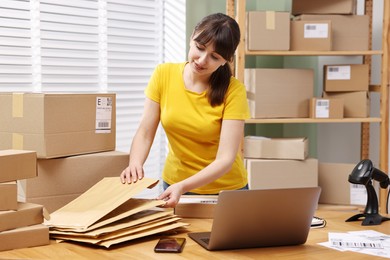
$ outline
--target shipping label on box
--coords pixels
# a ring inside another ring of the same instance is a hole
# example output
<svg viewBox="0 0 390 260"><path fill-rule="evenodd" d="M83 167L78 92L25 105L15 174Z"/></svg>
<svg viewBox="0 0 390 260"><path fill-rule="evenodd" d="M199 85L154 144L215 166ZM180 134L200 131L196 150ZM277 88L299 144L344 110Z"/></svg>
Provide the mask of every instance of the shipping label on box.
<svg viewBox="0 0 390 260"><path fill-rule="evenodd" d="M316 98L312 98L310 104L310 117L313 118L320 118L339 119L344 117L344 103L342 99L336 99L338 98L330 99Z"/></svg>
<svg viewBox="0 0 390 260"><path fill-rule="evenodd" d="M308 21L293 20L291 23L290 43L291 43L290 49L293 51L330 51L332 48L332 26L331 21Z"/></svg>
<svg viewBox="0 0 390 260"><path fill-rule="evenodd" d="M290 46L290 12L260 11L251 11L247 13L247 32L246 30L247 48L249 50L289 50Z"/></svg>
<svg viewBox="0 0 390 260"><path fill-rule="evenodd" d="M246 136L244 142L245 142L244 147L244 157L247 158L280 159L290 159L303 160L307 158L308 154L308 138L269 138L258 136Z"/></svg>
<svg viewBox="0 0 390 260"><path fill-rule="evenodd" d="M369 68L368 64L350 64L346 65L324 65L324 90L328 92L335 92L358 91L368 91L369 87Z"/></svg>

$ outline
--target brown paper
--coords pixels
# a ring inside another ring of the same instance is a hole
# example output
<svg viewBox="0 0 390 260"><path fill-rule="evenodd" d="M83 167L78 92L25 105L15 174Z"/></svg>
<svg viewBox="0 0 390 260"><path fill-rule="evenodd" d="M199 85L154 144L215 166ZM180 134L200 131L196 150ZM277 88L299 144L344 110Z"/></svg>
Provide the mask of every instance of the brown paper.
<svg viewBox="0 0 390 260"><path fill-rule="evenodd" d="M105 216L140 192L147 188L150 188L157 184L158 180L147 178L143 178L143 179L131 184L121 184L119 177L108 177L103 179L73 201L51 214L51 218L45 224L52 227L67 228L78 230L86 230L92 225Z"/></svg>

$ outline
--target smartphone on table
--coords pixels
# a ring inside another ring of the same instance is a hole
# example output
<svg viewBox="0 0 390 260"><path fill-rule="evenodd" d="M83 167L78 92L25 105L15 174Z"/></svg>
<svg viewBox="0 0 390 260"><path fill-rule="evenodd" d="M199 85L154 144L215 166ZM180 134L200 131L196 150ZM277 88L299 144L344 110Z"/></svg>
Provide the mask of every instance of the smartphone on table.
<svg viewBox="0 0 390 260"><path fill-rule="evenodd" d="M168 252L174 253L178 253L182 252L187 238L164 237L162 238L160 238L154 249L155 252L160 253L170 253Z"/></svg>

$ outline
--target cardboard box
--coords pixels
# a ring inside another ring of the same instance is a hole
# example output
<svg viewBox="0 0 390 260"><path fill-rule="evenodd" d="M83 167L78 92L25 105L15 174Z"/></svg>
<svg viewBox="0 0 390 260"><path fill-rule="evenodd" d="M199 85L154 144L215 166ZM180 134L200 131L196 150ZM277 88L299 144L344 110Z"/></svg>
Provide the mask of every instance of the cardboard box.
<svg viewBox="0 0 390 260"><path fill-rule="evenodd" d="M344 117L344 100L339 98L332 98L328 99L322 98L312 98L310 104L310 117L313 118L323 118L336 119L340 119Z"/></svg>
<svg viewBox="0 0 390 260"><path fill-rule="evenodd" d="M309 100L313 95L314 75L313 70L309 69L245 69L245 83L247 90L248 101L252 118L309 118Z"/></svg>
<svg viewBox="0 0 390 260"><path fill-rule="evenodd" d="M250 189L268 189L289 188L312 187L318 186L318 160L313 158L309 158L305 160L281 160L259 159L247 159L248 183Z"/></svg>
<svg viewBox="0 0 390 260"><path fill-rule="evenodd" d="M8 210L16 210L18 205L17 200L17 186L16 182L8 182L6 183L0 183L0 213L1 215L1 211Z"/></svg>
<svg viewBox="0 0 390 260"><path fill-rule="evenodd" d="M295 51L328 51L332 50L332 30L333 26L330 20L322 20L308 21L294 20L291 21L290 44L290 50Z"/></svg>
<svg viewBox="0 0 390 260"><path fill-rule="evenodd" d="M36 177L37 175L37 156L36 152L32 151L20 150L0 150L0 182L7 182L19 180Z"/></svg>
<svg viewBox="0 0 390 260"><path fill-rule="evenodd" d="M217 204L218 199L218 195L182 195L178 203L174 209L174 214L184 218L213 218L215 205Z"/></svg>
<svg viewBox="0 0 390 260"><path fill-rule="evenodd" d="M23 203L19 202L15 211L12 210L8 211L0 211L0 231L9 230L22 227L34 225L43 223L43 206L41 205L30 203Z"/></svg>
<svg viewBox="0 0 390 260"><path fill-rule="evenodd" d="M128 166L129 154L124 152L114 151L105 152L81 155L47 160L48 159L38 159L38 177L24 181L19 182L19 197L21 201L32 202L37 202L37 199L47 199L53 197L72 195L78 195L83 193L90 188L104 177L118 177L118 183L120 173ZM54 209L48 206L44 203L42 203L50 212Z"/></svg>
<svg viewBox="0 0 390 260"><path fill-rule="evenodd" d="M15 249L31 247L47 245L49 244L49 228L41 223L40 225L36 225L32 226L19 228L7 231L0 232L0 251L10 250Z"/></svg>
<svg viewBox="0 0 390 260"><path fill-rule="evenodd" d="M308 154L308 138L268 138L257 136L246 136L244 142L245 142L244 147L244 157L247 158L270 159L290 159L303 160L307 158Z"/></svg>
<svg viewBox="0 0 390 260"><path fill-rule="evenodd" d="M115 145L116 123L115 94L99 93L78 94L52 93L0 93L0 145L0 149L11 149L32 150L37 152L38 158L54 158L73 155L104 151L115 150Z"/></svg>
<svg viewBox="0 0 390 260"><path fill-rule="evenodd" d="M26 199L24 195L21 200L26 202L26 200L30 203L36 204L43 205L47 211L47 212L52 213L66 205L77 198L78 197L82 195L84 193L74 193L76 194L64 195L59 195L45 196L33 198L28 198Z"/></svg>
<svg viewBox="0 0 390 260"><path fill-rule="evenodd" d="M247 50L289 50L290 46L290 12L260 11L252 11L247 13L247 22L246 20L247 28L246 34L247 44Z"/></svg>
<svg viewBox="0 0 390 260"><path fill-rule="evenodd" d="M355 166L355 164L324 163L323 163L319 163L319 180L318 178L319 186L323 189L320 196L319 203L326 204L349 205L365 205L367 200L367 194L364 185L356 185L349 183L348 178L349 174L351 173Z"/></svg>
<svg viewBox="0 0 390 260"><path fill-rule="evenodd" d="M370 102L369 93L365 91L358 91L356 92L323 92L323 98L334 98L343 99L344 105L344 118L362 118L369 117Z"/></svg>
<svg viewBox="0 0 390 260"><path fill-rule="evenodd" d="M329 0L323 1L325 0L292 0L292 6L291 11L293 15L302 14L348 14L348 15L352 14L356 14L357 4L357 0Z"/></svg>
<svg viewBox="0 0 390 260"><path fill-rule="evenodd" d="M335 92L358 91L369 91L369 68L368 64L348 64L346 65L324 65L324 90L328 92Z"/></svg>
<svg viewBox="0 0 390 260"><path fill-rule="evenodd" d="M316 21L326 20L327 21L331 21L332 25L332 50L337 51L364 51L369 50L369 41L370 37L369 28L369 23L370 21L369 16L365 15L302 15L296 18L305 21L315 20Z"/></svg>

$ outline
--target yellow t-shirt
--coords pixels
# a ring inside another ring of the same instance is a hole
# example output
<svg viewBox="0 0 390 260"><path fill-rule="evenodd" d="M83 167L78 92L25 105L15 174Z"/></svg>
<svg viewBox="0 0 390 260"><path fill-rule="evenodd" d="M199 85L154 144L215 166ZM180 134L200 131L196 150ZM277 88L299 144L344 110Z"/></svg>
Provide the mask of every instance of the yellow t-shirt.
<svg viewBox="0 0 390 260"><path fill-rule="evenodd" d="M166 133L169 143L169 149L162 176L163 180L169 184L177 183L197 173L215 160L219 143L222 119L232 119L243 120L249 118L249 111L246 94L245 86L235 78L231 78L225 102L221 105L212 107L209 103L205 92L199 94L186 89L183 80L183 73L186 63L165 63L157 66L145 91L147 97L160 104L161 113L160 117L161 123ZM190 191L201 194L215 194L222 190L229 190L243 188L247 183L247 174L241 157L238 153L230 172L213 182Z"/></svg>

